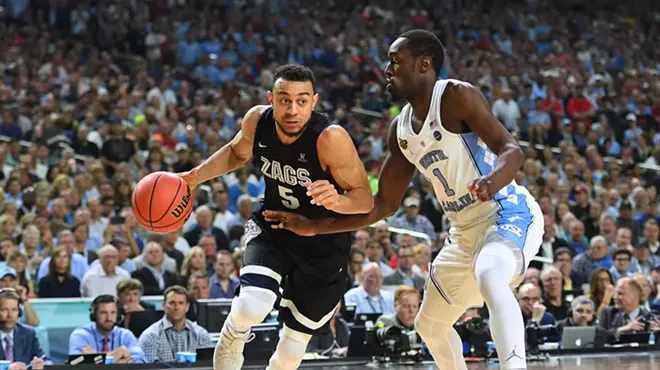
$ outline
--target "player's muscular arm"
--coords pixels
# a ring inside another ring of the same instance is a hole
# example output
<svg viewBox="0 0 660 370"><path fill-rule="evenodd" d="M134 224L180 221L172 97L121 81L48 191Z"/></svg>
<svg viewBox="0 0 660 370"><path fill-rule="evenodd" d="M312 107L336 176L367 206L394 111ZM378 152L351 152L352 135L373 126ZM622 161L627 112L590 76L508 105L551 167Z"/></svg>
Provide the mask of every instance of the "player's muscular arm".
<svg viewBox="0 0 660 370"><path fill-rule="evenodd" d="M252 108L247 112L242 121L241 128L233 139L194 169L181 175L191 188L192 188L211 179L221 176L239 167L252 158L253 150L253 144L257 125L262 113L268 107L260 105Z"/></svg>
<svg viewBox="0 0 660 370"><path fill-rule="evenodd" d="M416 169L402 154L397 143L396 130L398 120L396 117L389 128L388 145L389 151L380 173L379 180L379 188L377 193L373 198L374 205L369 213L363 214L341 216L336 218L317 221L305 220L299 215L284 212L272 211L265 211L266 220L276 223L273 228L285 228L302 235L324 234L355 230L372 224L395 213L399 207L401 200L415 173Z"/></svg>
<svg viewBox="0 0 660 370"><path fill-rule="evenodd" d="M498 157L492 172L479 180L477 184L491 184L486 186L481 185L481 189L475 190L481 200L491 199L496 193L512 181L521 167L524 160L522 151L514 138L492 113L488 103L484 97L476 88L458 85L452 87L443 98L443 105L452 106L452 118L465 122L468 126Z"/></svg>
<svg viewBox="0 0 660 370"><path fill-rule="evenodd" d="M318 205L322 205L331 210L343 214L355 214L369 212L373 206L373 199L366 172L351 138L341 126L331 125L322 132L317 141L317 149L321 163L329 171L336 182L346 193L339 195L333 185L324 179L318 187L316 182L308 189L313 196L315 202L319 201ZM324 201L330 203L325 205Z"/></svg>

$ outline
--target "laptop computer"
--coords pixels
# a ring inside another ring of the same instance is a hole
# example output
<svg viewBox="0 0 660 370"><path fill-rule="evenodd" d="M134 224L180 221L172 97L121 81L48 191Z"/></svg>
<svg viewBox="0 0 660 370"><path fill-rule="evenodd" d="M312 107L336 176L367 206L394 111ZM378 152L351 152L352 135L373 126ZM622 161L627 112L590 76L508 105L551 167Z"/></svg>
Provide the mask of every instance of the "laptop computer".
<svg viewBox="0 0 660 370"><path fill-rule="evenodd" d="M83 364L94 364L96 365L101 364L105 364L106 357L106 353L98 353L94 354L89 354L69 355L66 363L71 366Z"/></svg>
<svg viewBox="0 0 660 370"><path fill-rule="evenodd" d="M564 327L561 342L561 349L567 349L595 348L596 342L596 326L579 326L577 327Z"/></svg>

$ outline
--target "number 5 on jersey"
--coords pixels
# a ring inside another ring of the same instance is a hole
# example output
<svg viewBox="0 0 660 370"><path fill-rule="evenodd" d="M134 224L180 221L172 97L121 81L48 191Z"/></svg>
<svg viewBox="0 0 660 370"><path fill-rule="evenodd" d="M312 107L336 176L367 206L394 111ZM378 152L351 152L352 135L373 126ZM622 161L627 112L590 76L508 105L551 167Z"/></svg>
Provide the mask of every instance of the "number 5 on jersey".
<svg viewBox="0 0 660 370"><path fill-rule="evenodd" d="M288 208L293 210L299 208L300 204L298 199L294 196L293 195L293 190L282 186L278 186L278 188L279 194L282 199L281 200L283 205Z"/></svg>

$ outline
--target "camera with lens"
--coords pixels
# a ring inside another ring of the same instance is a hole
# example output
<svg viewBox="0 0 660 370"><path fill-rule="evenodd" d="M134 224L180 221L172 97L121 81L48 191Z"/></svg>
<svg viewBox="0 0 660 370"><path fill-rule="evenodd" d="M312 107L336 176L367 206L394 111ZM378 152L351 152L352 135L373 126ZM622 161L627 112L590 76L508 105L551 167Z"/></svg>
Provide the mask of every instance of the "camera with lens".
<svg viewBox="0 0 660 370"><path fill-rule="evenodd" d="M650 332L651 330L651 325L654 321L658 321L658 316L650 312L640 317L639 317L638 321L644 325L644 327L643 331L646 332Z"/></svg>
<svg viewBox="0 0 660 370"><path fill-rule="evenodd" d="M460 336L462 343L467 344L469 349L466 354L476 357L488 357L488 342L490 338L486 325L482 318L474 317L454 325L454 328Z"/></svg>
<svg viewBox="0 0 660 370"><path fill-rule="evenodd" d="M540 325L534 321L530 321L525 329L525 335L527 350L529 354L539 354L539 344L549 340L557 339L560 335L557 326L553 325Z"/></svg>
<svg viewBox="0 0 660 370"><path fill-rule="evenodd" d="M381 322L377 326L366 329L366 341L368 345L382 349L384 357L399 359L404 358L410 360L421 361L422 351L422 341L416 331L412 330L408 330L399 326L384 326Z"/></svg>

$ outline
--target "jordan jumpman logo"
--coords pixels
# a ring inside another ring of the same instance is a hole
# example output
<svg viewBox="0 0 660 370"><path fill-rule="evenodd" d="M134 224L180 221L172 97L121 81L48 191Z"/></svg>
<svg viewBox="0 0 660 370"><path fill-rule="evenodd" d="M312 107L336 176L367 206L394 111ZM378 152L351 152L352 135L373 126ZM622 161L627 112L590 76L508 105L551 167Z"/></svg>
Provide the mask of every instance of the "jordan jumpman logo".
<svg viewBox="0 0 660 370"><path fill-rule="evenodd" d="M515 350L516 351L517 346L514 346L514 348L507 359L506 358L506 362L510 361L512 359L517 357L517 358L522 360L522 357L517 354L516 354Z"/></svg>

